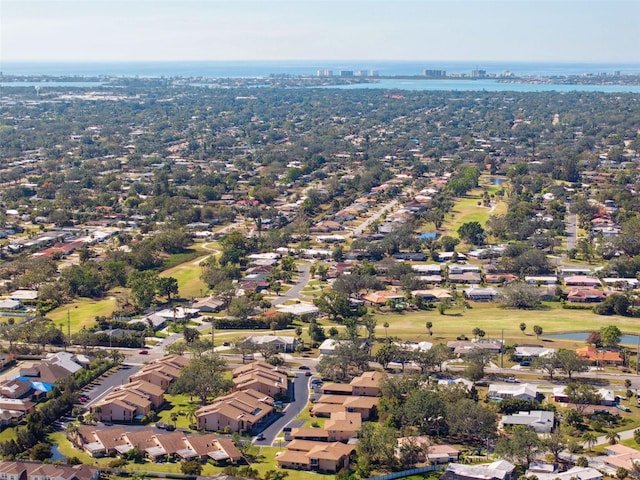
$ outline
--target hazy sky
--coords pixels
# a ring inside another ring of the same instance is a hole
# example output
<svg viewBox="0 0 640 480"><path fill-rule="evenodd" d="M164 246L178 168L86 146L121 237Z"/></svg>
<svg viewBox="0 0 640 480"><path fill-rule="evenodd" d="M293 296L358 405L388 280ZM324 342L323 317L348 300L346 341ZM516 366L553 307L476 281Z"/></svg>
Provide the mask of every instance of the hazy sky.
<svg viewBox="0 0 640 480"><path fill-rule="evenodd" d="M284 60L288 59L379 60L453 60L589 62L640 62L640 0L267 0L0 0L0 58L5 61L26 60L70 61L181 60Z"/></svg>

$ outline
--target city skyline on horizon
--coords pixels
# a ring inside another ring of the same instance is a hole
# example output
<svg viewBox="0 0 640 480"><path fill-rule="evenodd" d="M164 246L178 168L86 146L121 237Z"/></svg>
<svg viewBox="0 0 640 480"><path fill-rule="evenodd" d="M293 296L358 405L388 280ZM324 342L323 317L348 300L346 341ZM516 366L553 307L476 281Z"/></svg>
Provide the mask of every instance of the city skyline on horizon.
<svg viewBox="0 0 640 480"><path fill-rule="evenodd" d="M628 0L564 0L560 1L536 0L342 0L276 0L265 2L250 0L187 0L183 1L117 0L3 0L1 6L0 55L4 62L32 61L65 62L258 61L345 61L506 62L583 63L640 63L640 34L634 20L640 17L640 2Z"/></svg>

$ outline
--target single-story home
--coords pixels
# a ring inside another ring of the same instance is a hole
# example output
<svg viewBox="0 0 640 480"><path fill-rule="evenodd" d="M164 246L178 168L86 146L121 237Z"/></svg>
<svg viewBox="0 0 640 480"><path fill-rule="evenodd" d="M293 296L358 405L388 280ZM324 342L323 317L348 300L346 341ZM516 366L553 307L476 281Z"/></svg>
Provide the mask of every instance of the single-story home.
<svg viewBox="0 0 640 480"><path fill-rule="evenodd" d="M534 410L527 412L520 412L509 415L503 415L500 424L500 428L511 427L515 425L520 425L530 427L537 433L543 433L547 434L551 433L554 427L555 420L553 411Z"/></svg>

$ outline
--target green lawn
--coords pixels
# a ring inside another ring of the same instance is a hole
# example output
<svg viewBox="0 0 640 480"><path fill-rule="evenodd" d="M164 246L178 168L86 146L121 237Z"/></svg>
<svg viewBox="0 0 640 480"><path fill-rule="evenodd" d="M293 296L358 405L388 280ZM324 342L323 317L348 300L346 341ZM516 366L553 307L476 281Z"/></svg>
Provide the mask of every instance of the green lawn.
<svg viewBox="0 0 640 480"><path fill-rule="evenodd" d="M167 402L169 408L166 408L157 413L160 421L174 425L174 423L171 419L171 414L175 412L178 416L175 426L178 428L182 428L189 429L191 422L188 415L190 406L199 407L199 400L197 397L193 397L193 401L191 401L189 395L177 395L165 394L165 399Z"/></svg>
<svg viewBox="0 0 640 480"><path fill-rule="evenodd" d="M503 214L506 212L507 206L505 202L501 201L492 209L478 204L482 199L481 190L475 190L466 197L458 200L455 204L451 212L454 215L446 221L443 227L446 235L457 237L457 231L462 224L475 221L479 222L484 227L490 215Z"/></svg>
<svg viewBox="0 0 640 480"><path fill-rule="evenodd" d="M202 269L199 262L207 257L210 253L204 255L163 271L160 274L161 277L173 277L178 281L179 291L179 296L188 299L204 295L208 289L207 285L200 279Z"/></svg>
<svg viewBox="0 0 640 480"><path fill-rule="evenodd" d="M76 299L73 303L59 307L53 310L46 315L49 318L57 325L62 325L63 331L67 333L67 318L70 318L70 326L72 334L77 332L84 327L90 327L94 325L96 316L110 316L116 307L116 302L115 297L111 296L102 300L96 300L88 298L82 298Z"/></svg>
<svg viewBox="0 0 640 480"><path fill-rule="evenodd" d="M486 332L486 338L500 338L504 329L505 340L509 343L543 342L556 345L560 343L567 346L582 346L585 342L575 341L563 342L546 339L536 339L532 332L533 326L538 325L543 328L543 333L553 333L596 330L604 326L615 324L625 333L640 333L640 324L635 318L616 316L599 316L588 310L572 310L560 308L559 303L547 304L550 308L543 310L524 310L504 309L490 303L472 303L472 308L464 310L459 308L448 311L445 315L440 315L436 310L399 313L374 313L377 320L376 336L381 337L385 335L383 324L389 322L388 334L415 341L443 341L454 340L456 336L463 334L472 339L472 330L477 326ZM425 324L430 320L433 324L432 330L433 336L429 337ZM522 321L527 325L526 335L522 334L518 327Z"/></svg>

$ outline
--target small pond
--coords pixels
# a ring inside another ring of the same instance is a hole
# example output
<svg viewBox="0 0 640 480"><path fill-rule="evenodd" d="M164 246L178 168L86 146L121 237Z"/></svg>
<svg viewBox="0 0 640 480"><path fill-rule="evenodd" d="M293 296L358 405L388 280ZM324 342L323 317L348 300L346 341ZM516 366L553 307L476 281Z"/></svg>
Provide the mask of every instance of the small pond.
<svg viewBox="0 0 640 480"><path fill-rule="evenodd" d="M52 462L59 461L63 463L66 463L66 458L63 454L62 455L58 449L58 446L54 444L54 445L51 446L52 455L51 460Z"/></svg>

